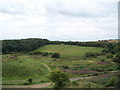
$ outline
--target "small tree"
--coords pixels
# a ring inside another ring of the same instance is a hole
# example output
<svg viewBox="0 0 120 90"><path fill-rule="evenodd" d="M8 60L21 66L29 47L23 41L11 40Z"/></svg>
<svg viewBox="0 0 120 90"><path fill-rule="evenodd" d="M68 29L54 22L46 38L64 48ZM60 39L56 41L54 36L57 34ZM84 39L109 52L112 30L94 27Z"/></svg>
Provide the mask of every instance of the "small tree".
<svg viewBox="0 0 120 90"><path fill-rule="evenodd" d="M70 81L69 78L68 74L62 71L58 70L57 71L53 71L50 76L50 80L51 79L54 84L55 82L54 88L63 88L68 85L69 81Z"/></svg>
<svg viewBox="0 0 120 90"><path fill-rule="evenodd" d="M52 56L52 58L59 58L60 56L60 54L58 53L54 53Z"/></svg>

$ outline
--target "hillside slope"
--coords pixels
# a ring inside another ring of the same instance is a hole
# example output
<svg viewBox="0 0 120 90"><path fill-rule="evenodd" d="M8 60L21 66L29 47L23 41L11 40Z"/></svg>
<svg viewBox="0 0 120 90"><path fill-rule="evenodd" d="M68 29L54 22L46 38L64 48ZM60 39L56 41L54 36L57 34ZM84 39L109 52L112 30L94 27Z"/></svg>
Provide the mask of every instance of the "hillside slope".
<svg viewBox="0 0 120 90"><path fill-rule="evenodd" d="M43 46L36 50L34 51L47 52L55 52L60 53L62 59L63 58L79 58L83 56L84 56L85 53L90 52L100 53L102 50L102 48L94 47L86 47L71 45L58 44L56 44L58 45L47 45Z"/></svg>

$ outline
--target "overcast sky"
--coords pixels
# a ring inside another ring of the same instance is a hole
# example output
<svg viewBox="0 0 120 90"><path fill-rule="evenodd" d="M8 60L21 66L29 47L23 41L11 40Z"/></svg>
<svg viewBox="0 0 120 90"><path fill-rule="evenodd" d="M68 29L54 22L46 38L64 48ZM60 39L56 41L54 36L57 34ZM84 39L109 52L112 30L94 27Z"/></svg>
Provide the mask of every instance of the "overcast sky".
<svg viewBox="0 0 120 90"><path fill-rule="evenodd" d="M117 39L118 37L118 0L0 0L0 32L1 36L0 39L10 39L31 38L45 38L51 40L62 40L87 41L92 40L113 39Z"/></svg>

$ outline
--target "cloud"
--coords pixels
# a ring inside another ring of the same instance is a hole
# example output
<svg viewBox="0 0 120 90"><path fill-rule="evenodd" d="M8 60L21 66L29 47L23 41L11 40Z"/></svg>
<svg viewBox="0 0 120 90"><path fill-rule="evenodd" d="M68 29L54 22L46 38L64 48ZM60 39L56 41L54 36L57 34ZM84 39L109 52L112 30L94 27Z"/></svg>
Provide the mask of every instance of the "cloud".
<svg viewBox="0 0 120 90"><path fill-rule="evenodd" d="M73 40L84 41L91 40L118 38L117 23L118 19L117 4L118 0L58 0L11 0L13 1L7 0L1 0L0 3L0 27L2 31L1 34L1 39L20 38L30 38L34 37L41 38L46 38L52 40Z"/></svg>

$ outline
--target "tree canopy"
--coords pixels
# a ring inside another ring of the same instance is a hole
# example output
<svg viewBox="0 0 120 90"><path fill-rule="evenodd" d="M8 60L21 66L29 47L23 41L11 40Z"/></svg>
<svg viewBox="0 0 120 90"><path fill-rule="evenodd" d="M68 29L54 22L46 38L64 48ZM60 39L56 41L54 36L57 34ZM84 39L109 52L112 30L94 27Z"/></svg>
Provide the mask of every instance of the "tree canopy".
<svg viewBox="0 0 120 90"><path fill-rule="evenodd" d="M69 78L68 74L62 71L58 70L54 71L53 71L50 76L50 78L53 83L55 83L54 87L57 88L63 88L68 85L69 81L70 81Z"/></svg>

